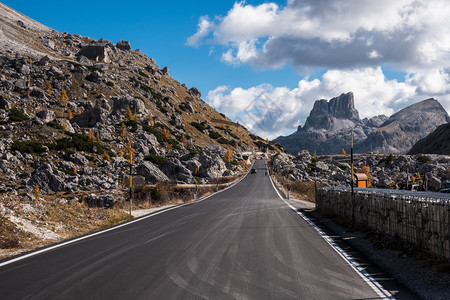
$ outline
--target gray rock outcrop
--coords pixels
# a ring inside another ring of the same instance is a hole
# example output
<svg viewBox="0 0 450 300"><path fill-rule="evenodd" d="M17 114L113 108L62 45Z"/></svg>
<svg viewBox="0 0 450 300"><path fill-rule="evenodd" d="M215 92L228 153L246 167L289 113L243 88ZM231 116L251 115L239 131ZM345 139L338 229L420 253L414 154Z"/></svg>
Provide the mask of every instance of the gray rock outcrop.
<svg viewBox="0 0 450 300"><path fill-rule="evenodd" d="M154 184L169 181L169 178L157 167L152 163L147 161L146 161L141 164L137 166L136 171L137 174L143 176L148 183Z"/></svg>

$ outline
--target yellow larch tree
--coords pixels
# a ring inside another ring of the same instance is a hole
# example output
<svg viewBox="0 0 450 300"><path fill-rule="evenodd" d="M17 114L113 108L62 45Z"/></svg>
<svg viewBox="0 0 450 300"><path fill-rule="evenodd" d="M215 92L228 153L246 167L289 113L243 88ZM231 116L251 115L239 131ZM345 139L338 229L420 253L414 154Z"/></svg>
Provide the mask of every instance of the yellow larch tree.
<svg viewBox="0 0 450 300"><path fill-rule="evenodd" d="M224 156L224 161L228 163L228 162L232 162L234 159L233 153L231 149L229 148L227 148L227 149Z"/></svg>

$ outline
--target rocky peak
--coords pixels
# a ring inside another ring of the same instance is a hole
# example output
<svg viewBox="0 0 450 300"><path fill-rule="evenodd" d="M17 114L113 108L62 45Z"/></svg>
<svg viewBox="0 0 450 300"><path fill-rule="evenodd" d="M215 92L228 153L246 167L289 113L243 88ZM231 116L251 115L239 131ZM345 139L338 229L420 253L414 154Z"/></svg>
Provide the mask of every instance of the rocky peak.
<svg viewBox="0 0 450 300"><path fill-rule="evenodd" d="M437 100L430 98L414 104L407 107L399 111L391 116L381 127L385 127L391 124L397 123L401 123L402 129L413 130L412 126L413 127L420 127L427 126L427 123L431 125L434 128L432 130L438 126L433 123L440 123L437 125L444 123L450 123L450 118L447 112Z"/></svg>
<svg viewBox="0 0 450 300"><path fill-rule="evenodd" d="M354 127L356 123L360 123L359 114L354 105L354 96L352 92L346 94L342 94L338 97L333 98L329 101L325 100L317 100L314 104L314 106L310 113L310 114L305 123L304 129L312 128L316 129L337 130L350 127Z"/></svg>

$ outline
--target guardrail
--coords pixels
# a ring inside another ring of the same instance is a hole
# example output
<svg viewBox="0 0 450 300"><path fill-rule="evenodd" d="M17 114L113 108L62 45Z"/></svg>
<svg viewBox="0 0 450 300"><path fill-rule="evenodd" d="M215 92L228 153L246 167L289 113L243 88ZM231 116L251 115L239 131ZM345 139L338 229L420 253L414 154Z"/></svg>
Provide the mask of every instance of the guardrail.
<svg viewBox="0 0 450 300"><path fill-rule="evenodd" d="M317 201L317 207L320 212L330 217L339 216L354 221L356 226L363 226L395 238L409 242L424 250L450 261L450 194L373 189L355 189L354 196L354 207L352 207L352 197L350 188L342 187L326 187L318 190Z"/></svg>

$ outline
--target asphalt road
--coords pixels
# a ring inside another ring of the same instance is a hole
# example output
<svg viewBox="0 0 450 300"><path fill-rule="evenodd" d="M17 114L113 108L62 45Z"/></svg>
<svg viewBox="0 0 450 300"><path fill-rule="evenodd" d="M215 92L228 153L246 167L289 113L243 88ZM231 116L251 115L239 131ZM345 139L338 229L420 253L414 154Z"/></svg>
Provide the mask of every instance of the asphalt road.
<svg viewBox="0 0 450 300"><path fill-rule="evenodd" d="M119 228L5 265L0 267L0 299L379 299L380 295L304 220L278 197L269 179L264 173L264 161L255 161L258 173L249 175L237 185L206 200L168 211ZM385 288L400 298L409 298L410 294L392 280L375 269L376 277Z"/></svg>

